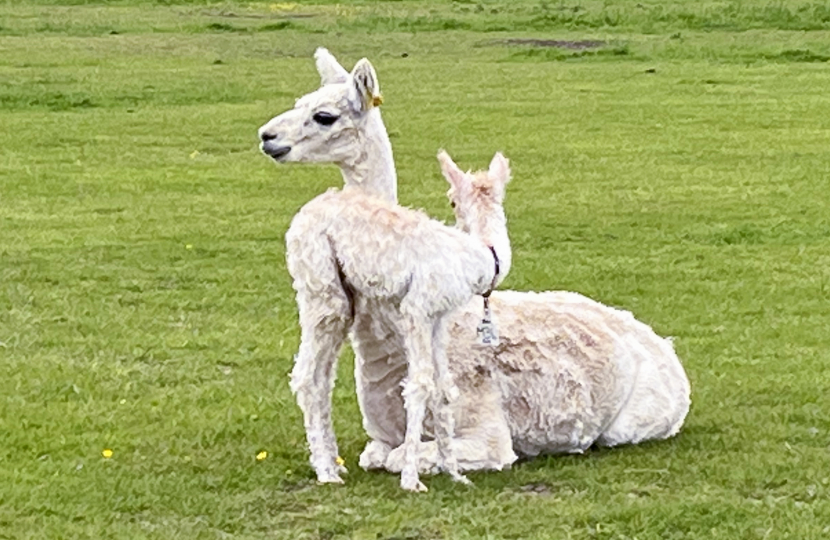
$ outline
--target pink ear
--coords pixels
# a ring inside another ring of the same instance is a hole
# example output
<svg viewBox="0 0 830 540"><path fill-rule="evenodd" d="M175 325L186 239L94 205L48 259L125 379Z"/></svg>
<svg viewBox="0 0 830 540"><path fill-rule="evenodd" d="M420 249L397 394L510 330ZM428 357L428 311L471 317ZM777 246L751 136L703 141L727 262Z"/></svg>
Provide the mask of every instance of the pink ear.
<svg viewBox="0 0 830 540"><path fill-rule="evenodd" d="M456 191L461 191L466 184L466 176L464 172L460 170L447 153L443 150L440 150L437 157L439 161L442 173L447 180Z"/></svg>
<svg viewBox="0 0 830 540"><path fill-rule="evenodd" d="M511 175L509 161L501 152L497 152L494 156L489 166L488 174L490 178L499 182L503 185L507 184L509 182Z"/></svg>

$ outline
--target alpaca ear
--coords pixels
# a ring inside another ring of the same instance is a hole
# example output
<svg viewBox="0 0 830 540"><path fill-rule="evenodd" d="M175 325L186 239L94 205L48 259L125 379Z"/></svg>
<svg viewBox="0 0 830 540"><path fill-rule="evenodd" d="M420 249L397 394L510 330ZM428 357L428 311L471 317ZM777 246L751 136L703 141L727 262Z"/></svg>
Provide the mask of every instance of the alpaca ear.
<svg viewBox="0 0 830 540"><path fill-rule="evenodd" d="M352 71L351 76L356 90L361 100L363 110L366 111L373 107L381 105L383 101L376 73L371 63L365 57L357 62Z"/></svg>
<svg viewBox="0 0 830 540"><path fill-rule="evenodd" d="M437 157L441 168L442 174L456 192L462 191L466 185L466 176L464 172L460 170L450 157L446 151L440 150Z"/></svg>
<svg viewBox="0 0 830 540"><path fill-rule="evenodd" d="M321 47L316 50L314 55L316 63L316 67L321 79L321 84L325 85L337 83L344 83L348 80L349 74L347 70L340 65L332 54L326 49Z"/></svg>
<svg viewBox="0 0 830 540"><path fill-rule="evenodd" d="M511 177L511 173L508 159L500 152L497 152L494 156L489 166L488 176L492 179L498 181L502 187L510 181Z"/></svg>

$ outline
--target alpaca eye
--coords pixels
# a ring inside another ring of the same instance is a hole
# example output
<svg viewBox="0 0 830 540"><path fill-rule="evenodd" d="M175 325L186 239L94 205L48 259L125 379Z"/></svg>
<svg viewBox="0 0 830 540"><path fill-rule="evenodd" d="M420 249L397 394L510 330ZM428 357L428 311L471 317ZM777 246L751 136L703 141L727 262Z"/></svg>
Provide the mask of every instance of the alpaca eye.
<svg viewBox="0 0 830 540"><path fill-rule="evenodd" d="M329 126L338 120L339 116L333 115L329 113L323 112L318 112L313 115L313 120L319 124L325 126Z"/></svg>
<svg viewBox="0 0 830 540"><path fill-rule="evenodd" d="M455 201L450 201L450 204L453 209L457 208L456 207L456 205Z"/></svg>

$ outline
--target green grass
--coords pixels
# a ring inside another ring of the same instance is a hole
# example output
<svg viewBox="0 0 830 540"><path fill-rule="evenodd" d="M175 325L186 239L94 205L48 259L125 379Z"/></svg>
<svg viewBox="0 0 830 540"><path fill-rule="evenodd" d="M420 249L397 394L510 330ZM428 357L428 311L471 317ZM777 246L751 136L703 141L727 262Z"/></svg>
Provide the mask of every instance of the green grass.
<svg viewBox="0 0 830 540"><path fill-rule="evenodd" d="M525 2L379 2L294 4L179 2L6 2L0 11L0 538L391 538L816 539L830 536L830 211L827 194L830 183L830 4L822 1ZM402 202L450 218L434 152L446 147L463 167L483 167L496 149L505 151L515 168L507 203L516 262L505 287L530 290L571 289L633 312L675 342L693 385L693 407L681 436L670 441L533 460L501 473L474 474L472 489L435 477L421 497L400 492L395 475L361 472L355 462L365 442L351 380L351 354L345 353L339 369L335 424L350 473L345 487L316 486L307 459L302 422L286 380L299 339L295 308L283 257L283 235L296 209L327 187L340 185L340 173L331 166L274 166L257 151L256 128L319 83L310 56L317 45L326 45L347 65L366 55L377 67L385 98L384 115L395 148ZM506 43L508 39L595 40L606 45L577 51Z"/></svg>

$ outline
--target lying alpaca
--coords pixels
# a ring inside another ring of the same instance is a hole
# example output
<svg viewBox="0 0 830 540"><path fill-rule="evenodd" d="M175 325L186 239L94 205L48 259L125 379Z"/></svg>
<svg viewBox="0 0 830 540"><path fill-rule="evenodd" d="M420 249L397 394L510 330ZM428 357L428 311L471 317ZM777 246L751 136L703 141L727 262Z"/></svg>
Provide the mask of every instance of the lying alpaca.
<svg viewBox="0 0 830 540"><path fill-rule="evenodd" d="M453 452L462 470L502 469L517 459L514 450L524 455L581 452L593 443L610 446L671 437L679 431L689 409L689 382L671 343L626 312L609 307L575 293L495 291L490 298L493 315L498 323L501 341L498 347L480 347L475 340L475 328L481 316L481 299L474 299L450 316L448 358L460 395L456 405L456 433ZM259 129L262 151L278 162L333 162L340 166L345 184L394 202L396 198L396 174L390 143L379 111L380 89L373 67L363 58L350 74L323 48L314 54L323 86L297 101L295 108L275 117ZM395 324L376 316L372 301L358 297L353 301L354 319L351 335L355 356L356 389L365 429L371 439L360 457L361 467L401 471L406 412L400 386L407 373L403 344ZM323 416L321 424L331 424L331 370L315 379L317 404ZM434 443L425 443L421 455L421 471L435 470L438 458ZM322 482L341 482L334 464L317 477Z"/></svg>
<svg viewBox="0 0 830 540"><path fill-rule="evenodd" d="M437 467L450 473L456 480L465 481L447 447L454 433L454 418L449 406L454 388L445 357L447 315L477 294L488 294L508 273L511 258L502 203L509 172L507 160L497 153L488 172L469 176L458 170L444 151L438 158L451 186L450 194L460 229L448 227L419 212L393 205L351 186L339 191L331 190L308 203L296 214L286 235L288 269L293 279L299 308L302 337L290 384L304 413L312 464L321 478L336 480L337 446L328 413L319 406L318 389L330 394L335 363L342 343L353 323L353 299L356 295L373 301L384 319L396 323L405 349L407 376L402 395L407 416L400 486L411 491L427 491L418 476L424 416L430 402L436 431Z"/></svg>

